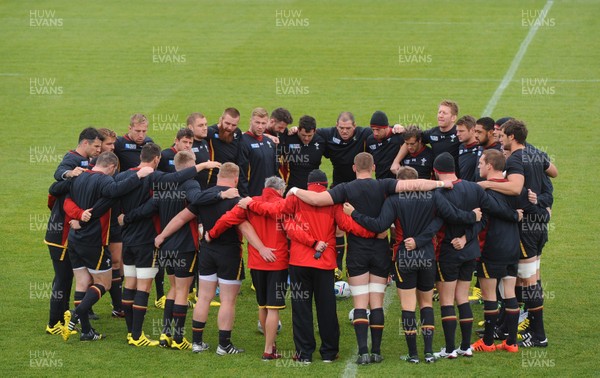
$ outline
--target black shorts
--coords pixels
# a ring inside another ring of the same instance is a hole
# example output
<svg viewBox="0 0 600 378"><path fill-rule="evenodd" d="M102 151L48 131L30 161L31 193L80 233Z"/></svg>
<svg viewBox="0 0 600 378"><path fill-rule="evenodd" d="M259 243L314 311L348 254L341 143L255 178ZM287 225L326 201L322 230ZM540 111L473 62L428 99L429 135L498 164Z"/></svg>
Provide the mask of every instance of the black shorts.
<svg viewBox="0 0 600 378"><path fill-rule="evenodd" d="M239 249L231 248L231 250L216 250L202 245L198 254L198 274L201 276L210 276L216 274L218 278L225 280L243 280L245 276L243 260Z"/></svg>
<svg viewBox="0 0 600 378"><path fill-rule="evenodd" d="M486 278L501 279L508 276L517 277L518 265L517 263L510 264L506 264L490 263L482 261L477 261L477 269L480 278Z"/></svg>
<svg viewBox="0 0 600 378"><path fill-rule="evenodd" d="M346 257L346 264L349 276L352 277L361 275L365 273L369 273L381 277L387 278L389 275L391 267L391 259L388 248L383 249L374 249L370 251L356 251L348 250Z"/></svg>
<svg viewBox="0 0 600 378"><path fill-rule="evenodd" d="M68 248L66 247L59 247L52 245L48 245L49 250L50 254L51 260L58 261L62 261L69 260Z"/></svg>
<svg viewBox="0 0 600 378"><path fill-rule="evenodd" d="M271 271L251 269L250 271L253 285L254 285L256 292L256 297L259 308L276 309L283 309L286 307L285 302L285 297L288 286L287 282L288 276L288 269L282 270Z"/></svg>
<svg viewBox="0 0 600 378"><path fill-rule="evenodd" d="M165 268L168 275L174 275L178 278L183 278L192 277L195 275L197 268L197 252L195 251L182 252L176 251L158 251L159 259L159 268Z"/></svg>
<svg viewBox="0 0 600 378"><path fill-rule="evenodd" d="M436 274L435 272L436 268L435 260L431 259L398 259L394 265L395 270L395 274L394 276L397 288L405 290L417 288L417 290L426 292L432 290L434 286Z"/></svg>
<svg viewBox="0 0 600 378"><path fill-rule="evenodd" d="M95 247L97 246L92 246L82 245L69 241L68 252L72 267L75 270L81 268L86 268L92 272L101 272L113 269L109 250L103 246Z"/></svg>
<svg viewBox="0 0 600 378"><path fill-rule="evenodd" d="M123 241L121 230L121 226L117 223L111 223L109 238L109 243L122 243Z"/></svg>
<svg viewBox="0 0 600 378"><path fill-rule="evenodd" d="M539 231L541 232L535 232L521 233L520 238L520 259L527 259L538 256L541 256L543 248L548 240L548 236L547 232Z"/></svg>
<svg viewBox="0 0 600 378"><path fill-rule="evenodd" d="M132 246L128 246L124 245L122 259L124 265L134 266L137 268L155 268L158 266L157 257L158 253L153 244L144 244L142 245Z"/></svg>
<svg viewBox="0 0 600 378"><path fill-rule="evenodd" d="M436 281L446 282L450 282L458 280L463 281L471 281L473 276L474 271L476 266L476 260L475 259L462 262L437 262Z"/></svg>

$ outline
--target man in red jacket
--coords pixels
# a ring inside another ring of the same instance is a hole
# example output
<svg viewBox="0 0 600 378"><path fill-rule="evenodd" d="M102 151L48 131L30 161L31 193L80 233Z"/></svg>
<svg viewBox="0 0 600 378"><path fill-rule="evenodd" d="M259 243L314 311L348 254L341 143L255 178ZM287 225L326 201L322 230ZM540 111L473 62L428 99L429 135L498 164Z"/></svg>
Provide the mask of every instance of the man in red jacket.
<svg viewBox="0 0 600 378"><path fill-rule="evenodd" d="M222 216L207 234L207 240L217 238L227 229L248 220L267 249L259 251L249 243L248 248L248 262L259 308L259 320L264 331L265 339L265 347L262 359L266 361L281 358L281 355L276 353L275 345L279 320L279 310L284 309L287 286L289 253L287 237L284 231L283 219L261 216L238 207L234 207ZM283 200L282 195L286 186L285 181L278 177L274 176L266 178L262 196L251 197L256 203L277 203Z"/></svg>
<svg viewBox="0 0 600 378"><path fill-rule="evenodd" d="M246 207L252 212L262 215L267 215L283 221L283 225L287 235L291 239L289 267L290 278L294 342L296 349L296 359L306 364L311 362L313 353L316 348L313 325L312 299L314 295L319 331L322 343L319 351L324 362L331 362L338 358L340 333L336 310L336 303L334 291L334 271L337 266L336 260L335 237L336 224L343 230L361 237L372 238L377 235L363 228L343 213L341 205L318 207L308 205L292 195L277 203L266 203L246 198L240 201L239 206ZM308 176L308 190L316 192L326 191L328 183L325 173L319 170L313 170Z"/></svg>

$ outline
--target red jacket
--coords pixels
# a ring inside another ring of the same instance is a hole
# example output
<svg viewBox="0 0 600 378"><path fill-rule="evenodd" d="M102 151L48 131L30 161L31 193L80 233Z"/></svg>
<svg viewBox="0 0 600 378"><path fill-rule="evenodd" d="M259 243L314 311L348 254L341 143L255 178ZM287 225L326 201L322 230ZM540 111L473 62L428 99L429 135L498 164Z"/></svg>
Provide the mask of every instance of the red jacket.
<svg viewBox="0 0 600 378"><path fill-rule="evenodd" d="M326 270L332 270L336 268L336 255L335 229L336 223L340 229L361 237L372 238L377 235L363 228L350 217L344 214L341 204L331 206L317 207L307 204L290 194L286 199L277 203L262 203L255 201L250 202L248 209L260 215L266 215L284 221L284 228L291 241L289 265L311 267ZM314 258L315 251L314 247L319 240L329 244L319 260ZM319 192L326 191L325 187L317 184L308 185L308 190Z"/></svg>
<svg viewBox="0 0 600 378"><path fill-rule="evenodd" d="M283 226L281 220L262 216L245 210L236 206L223 215L209 232L210 239L217 238L227 229L248 220L265 246L272 249L276 257L276 261L272 262L265 261L260 255L258 250L248 243L248 266L250 269L265 270L270 271L287 269L289 260L288 243L287 237L283 230ZM262 195L253 197L253 202L262 203L274 203L283 202L283 199L277 191L271 188L263 188Z"/></svg>

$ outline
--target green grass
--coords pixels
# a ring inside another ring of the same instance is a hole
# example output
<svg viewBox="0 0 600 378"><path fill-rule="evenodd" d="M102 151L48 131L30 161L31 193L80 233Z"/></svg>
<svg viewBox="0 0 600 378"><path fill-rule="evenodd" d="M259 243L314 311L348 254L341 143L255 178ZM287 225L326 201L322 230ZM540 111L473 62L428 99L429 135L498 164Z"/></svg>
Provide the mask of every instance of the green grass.
<svg viewBox="0 0 600 378"><path fill-rule="evenodd" d="M86 125L108 127L124 134L130 114L143 111L151 120L149 133L160 145L170 144L175 131L189 113L202 110L213 123L225 107L236 106L242 113L241 129L246 129L251 108L286 106L297 120L303 113L315 116L320 126L332 126L340 110L353 110L360 125L367 124L373 110L384 110L392 122L411 118L426 126L435 123L436 104L445 97L458 101L462 114L480 115L501 80L529 29L522 25L522 12L542 10L545 1L446 1L320 2L230 1L226 2L186 1L106 2L78 4L66 1L38 2L5 2L0 6L2 41L0 48L0 106L3 110L0 144L0 162L4 179L0 188L1 252L0 361L5 371L17 375L165 375L169 374L341 376L355 352L355 337L347 318L351 301L337 302L342 334L341 360L328 366L317 361L304 369L259 361L263 340L256 331L256 307L249 280L243 282L233 340L249 351L244 355L219 358L212 353L197 355L160 350L137 350L125 345L123 321L109 318L109 297L94 306L102 318L95 326L110 336L105 342L90 344L62 340L42 333L48 314L47 286L53 275L47 249L42 243L47 216L46 195L55 168L65 151L75 147L77 135ZM598 134L594 125L600 115L599 84L598 4L593 1L555 2L548 16L555 24L540 28L492 117L511 115L525 120L530 128L529 141L549 152L561 172L555 183L555 202L550 240L544 251L543 276L546 299L545 323L551 346L544 350L509 355L501 353L438 363L433 366L407 366L396 358L407 350L399 327L400 311L395 294L388 309L383 344L384 364L354 369L356 375L472 375L599 375L593 349L598 336L594 266L598 265L598 188L593 169L600 163ZM522 78L548 79L553 95L523 95ZM399 49L408 46L423 48L431 63L400 64ZM34 10L54 11L53 20L62 19L62 27L30 27L30 14ZM61 87L61 95L30 95L30 78L55 79L54 91ZM300 20L308 19L308 26L277 27L276 10L301 11ZM277 95L276 79L298 79L309 92L301 95ZM152 63L155 46L170 46L185 63ZM289 356L292 350L290 309L282 312L283 329L278 345ZM62 367L33 367L36 352L53 354L47 361ZM151 334L162 313L151 307L147 317L145 331ZM207 325L206 340L215 347L217 336L213 312ZM437 330L434 347L441 347L443 338L436 305ZM482 318L482 306L474 306L476 321ZM546 368L526 366L544 364Z"/></svg>

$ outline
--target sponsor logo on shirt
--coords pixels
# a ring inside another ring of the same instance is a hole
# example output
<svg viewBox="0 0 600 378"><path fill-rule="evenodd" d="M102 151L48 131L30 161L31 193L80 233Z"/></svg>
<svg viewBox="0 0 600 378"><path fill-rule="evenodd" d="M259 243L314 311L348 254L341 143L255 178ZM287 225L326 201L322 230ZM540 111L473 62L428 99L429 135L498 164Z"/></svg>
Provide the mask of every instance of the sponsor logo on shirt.
<svg viewBox="0 0 600 378"><path fill-rule="evenodd" d="M260 148L260 145L257 143L253 143L249 146L251 146L251 148L255 149Z"/></svg>
<svg viewBox="0 0 600 378"><path fill-rule="evenodd" d="M85 160L83 161L81 161L81 166L84 167L88 167L89 165L89 161Z"/></svg>
<svg viewBox="0 0 600 378"><path fill-rule="evenodd" d="M438 136L432 136L434 135L430 136L430 140L433 142L437 142L439 140Z"/></svg>
<svg viewBox="0 0 600 378"><path fill-rule="evenodd" d="M174 160L169 160L168 163L169 165L174 166Z"/></svg>
<svg viewBox="0 0 600 378"><path fill-rule="evenodd" d="M197 147L193 147L192 150L192 152L199 152L199 148Z"/></svg>
<svg viewBox="0 0 600 378"><path fill-rule="evenodd" d="M369 147L371 150L375 150L377 148L377 144L371 144L373 145L369 145Z"/></svg>
<svg viewBox="0 0 600 378"><path fill-rule="evenodd" d="M336 144L340 144L341 142L341 140L335 137L332 137L332 141Z"/></svg>
<svg viewBox="0 0 600 378"><path fill-rule="evenodd" d="M137 147L137 145L135 144L131 144L127 143L129 144L125 144L125 148L128 149L136 149Z"/></svg>

